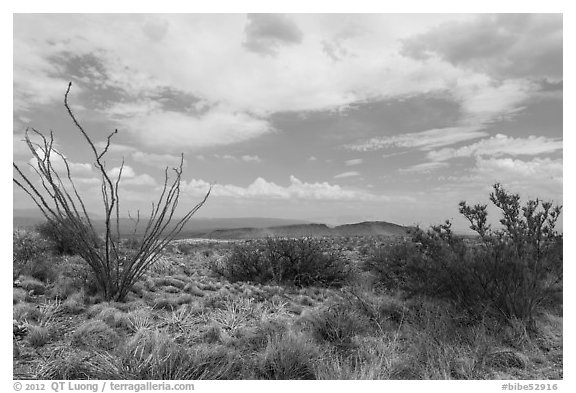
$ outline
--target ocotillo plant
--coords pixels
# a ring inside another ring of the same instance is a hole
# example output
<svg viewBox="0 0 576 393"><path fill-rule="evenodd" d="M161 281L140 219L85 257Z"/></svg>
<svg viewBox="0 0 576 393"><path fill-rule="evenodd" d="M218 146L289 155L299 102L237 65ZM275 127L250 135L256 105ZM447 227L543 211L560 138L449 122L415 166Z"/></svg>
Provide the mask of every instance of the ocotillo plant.
<svg viewBox="0 0 576 393"><path fill-rule="evenodd" d="M190 219L205 202L210 194L210 189L201 201L179 219L172 223L179 200L183 161L183 153L178 167L173 169L175 176L170 180L168 167L165 168L163 188L156 203L152 203L152 208L141 240L134 252L128 253L120 251L120 198L119 191L124 165L123 160L115 180L107 170L104 159L109 150L112 137L119 131L115 130L108 136L105 146L100 152L91 138L79 122L69 106L68 97L72 85L70 82L64 97L64 105L75 127L84 138L95 159L94 165L101 178L101 194L104 210L105 229L102 242L95 241L98 237L87 211L86 205L73 181L69 163L65 155L55 149L53 133L47 136L33 128L25 130L25 141L33 157L34 165L30 165L39 179L33 179L27 175L13 162L15 173L13 181L19 187L30 197L46 218L62 236L71 240L77 253L84 258L93 270L97 286L106 300L123 301L131 288L157 259L160 253L170 241L174 239ZM65 174L59 174L56 168L56 161L64 162ZM30 130L39 137L40 143L33 142L30 137ZM141 221L138 213L135 226Z"/></svg>

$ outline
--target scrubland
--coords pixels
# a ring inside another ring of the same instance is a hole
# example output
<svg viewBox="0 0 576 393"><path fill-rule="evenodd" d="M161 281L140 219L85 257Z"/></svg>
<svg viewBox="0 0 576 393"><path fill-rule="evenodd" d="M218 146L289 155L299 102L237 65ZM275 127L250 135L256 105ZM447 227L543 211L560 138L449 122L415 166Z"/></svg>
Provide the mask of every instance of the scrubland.
<svg viewBox="0 0 576 393"><path fill-rule="evenodd" d="M407 239L355 237L320 239L273 239L229 242L180 240L172 242L122 302L107 302L97 293L89 266L79 256L56 247L53 242L34 230L14 230L14 259L13 320L14 328L14 379L448 379L562 379L562 281L554 276L554 263L561 262L561 247L546 251L546 272L520 271L516 268L489 272L486 267L492 260L479 240L463 240L450 233L449 226L439 226L425 232L420 230ZM125 241L126 249L136 245ZM535 298L529 305L523 300Z"/></svg>

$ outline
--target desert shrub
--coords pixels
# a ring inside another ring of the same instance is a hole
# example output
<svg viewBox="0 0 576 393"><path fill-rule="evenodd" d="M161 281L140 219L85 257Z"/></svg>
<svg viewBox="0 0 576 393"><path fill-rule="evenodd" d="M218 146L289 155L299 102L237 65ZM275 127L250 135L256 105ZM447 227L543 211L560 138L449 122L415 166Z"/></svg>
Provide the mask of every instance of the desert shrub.
<svg viewBox="0 0 576 393"><path fill-rule="evenodd" d="M28 300L29 296L27 291L21 288L13 288L13 304L16 304Z"/></svg>
<svg viewBox="0 0 576 393"><path fill-rule="evenodd" d="M181 242L176 247L179 252L183 254L188 255L196 248L194 245L188 243L182 242Z"/></svg>
<svg viewBox="0 0 576 393"><path fill-rule="evenodd" d="M132 237L124 240L123 245L125 247L132 250L136 250L140 248L141 242L138 238Z"/></svg>
<svg viewBox="0 0 576 393"><path fill-rule="evenodd" d="M260 283L274 282L280 284L294 285L299 287L312 285L335 286L340 286L346 281L350 273L350 267L341 255L330 249L319 240L307 238L291 239L269 238L262 244L250 243L235 246L227 259L223 261L223 266L213 265L213 270L223 275L232 282L241 281L248 281Z"/></svg>
<svg viewBox="0 0 576 393"><path fill-rule="evenodd" d="M158 202L154 204L144 228L141 241L137 248L129 253L121 252L120 213L120 202L119 187L124 166L123 161L117 174L110 173L106 167L104 156L108 153L112 137L116 134L117 130L108 135L106 144L103 148L97 147L87 132L77 119L68 103L68 96L72 85L70 82L64 96L64 105L73 124L86 142L94 160L94 165L101 177L101 199L105 214L104 218L105 228L103 232L104 242L99 241L83 200L75 184L66 155L56 149L52 132L47 136L34 128L25 130L25 142L33 158L32 163L35 175L27 174L13 161L13 182L29 196L45 217L49 224L40 229L56 243L62 252L76 253L84 258L91 268L99 291L106 300L124 301L131 288L158 259L162 250L177 236L187 222L204 203L210 194L209 189L203 200L177 220L172 221L177 208L181 189L180 185L184 160L182 153L179 167L174 168L174 177L170 180L167 167L164 173L164 182ZM139 211L134 221L133 233L137 233L140 217ZM31 141L30 131L39 139L38 143ZM63 165L55 165L56 160Z"/></svg>
<svg viewBox="0 0 576 393"><path fill-rule="evenodd" d="M487 223L486 205L469 206L464 202L460 202L460 212L471 222L471 228L479 234L479 239L466 240L453 234L450 222L432 227L427 231L417 228L413 231L411 241L393 245L375 251L364 266L379 277L380 284L390 289L401 289L411 295L424 295L446 299L480 318L488 311L509 319L516 318L532 322L537 311L541 306L557 300L562 281L562 235L555 230L556 221L561 211L561 207L552 207L552 203L529 200L522 208L519 195L507 192L497 183L489 199L502 211L502 229L492 230Z"/></svg>
<svg viewBox="0 0 576 393"><path fill-rule="evenodd" d="M53 285L49 291L49 295L55 298L65 299L72 294L80 292L84 292L88 295L94 295L97 291L97 286L95 282L92 270L82 257L77 256L62 256L55 265L58 272Z"/></svg>
<svg viewBox="0 0 576 393"><path fill-rule="evenodd" d="M19 279L21 287L28 292L33 295L41 295L45 293L46 289L45 284L38 280L32 277L23 276Z"/></svg>
<svg viewBox="0 0 576 393"><path fill-rule="evenodd" d="M74 236L71 231L65 229L72 226L71 220L65 220L62 222L46 221L36 226L36 231L46 240L52 245L52 249L59 255L75 255L79 253L79 249L86 246L79 242L77 236ZM90 237L90 245L95 248L100 248L103 244L102 239L93 231L89 233Z"/></svg>
<svg viewBox="0 0 576 393"><path fill-rule="evenodd" d="M51 268L51 259L49 254L50 248L50 244L35 231L23 230L17 229L13 231L13 278L15 279L21 275L28 275L41 280L45 281L53 277L54 273Z"/></svg>
<svg viewBox="0 0 576 393"><path fill-rule="evenodd" d="M83 348L113 350L119 344L120 338L116 332L104 322L100 320L91 320L84 323L77 328L72 335L72 344L78 347Z"/></svg>
<svg viewBox="0 0 576 393"><path fill-rule="evenodd" d="M212 269L225 277L232 282L241 281L250 281L262 283L270 281L272 277L269 264L263 252L256 244L250 243L244 244L236 244L233 248L231 253L223 262L223 266L215 264L211 265Z"/></svg>
<svg viewBox="0 0 576 393"><path fill-rule="evenodd" d="M38 322L41 318L41 313L40 309L36 305L29 303L19 303L13 306L13 319L19 322L21 321Z"/></svg>
<svg viewBox="0 0 576 393"><path fill-rule="evenodd" d="M348 276L350 271L348 264L341 255L333 251L329 250L327 246L318 240L308 238L290 239L268 238L266 244L266 257L270 262L273 280L279 283L289 283L299 286L319 285L334 286L339 286L343 284Z"/></svg>

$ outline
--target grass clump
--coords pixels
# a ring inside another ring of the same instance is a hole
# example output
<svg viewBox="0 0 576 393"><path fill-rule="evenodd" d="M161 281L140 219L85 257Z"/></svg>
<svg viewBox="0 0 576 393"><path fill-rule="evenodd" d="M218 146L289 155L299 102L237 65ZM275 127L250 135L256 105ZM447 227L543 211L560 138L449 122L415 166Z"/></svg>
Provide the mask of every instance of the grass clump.
<svg viewBox="0 0 576 393"><path fill-rule="evenodd" d="M80 348L101 349L109 351L115 348L120 342L120 336L109 326L104 322L100 320L90 320L79 326L72 335L72 339L71 341L73 345Z"/></svg>
<svg viewBox="0 0 576 393"><path fill-rule="evenodd" d="M198 345L193 349L188 349L178 344L167 335L156 331L139 330L127 343L120 353L120 361L128 379L167 380L214 379L234 379L240 377L241 365L240 358L233 352L223 347Z"/></svg>
<svg viewBox="0 0 576 393"><path fill-rule="evenodd" d="M288 332L284 334L272 337L263 353L259 354L260 360L258 366L258 377L263 379L282 380L315 380L314 363L319 360L320 353L319 349L306 336L292 332Z"/></svg>
<svg viewBox="0 0 576 393"><path fill-rule="evenodd" d="M27 342L33 347L36 348L42 347L50 341L50 332L48 328L40 326L32 325L28 325L28 333L26 337Z"/></svg>

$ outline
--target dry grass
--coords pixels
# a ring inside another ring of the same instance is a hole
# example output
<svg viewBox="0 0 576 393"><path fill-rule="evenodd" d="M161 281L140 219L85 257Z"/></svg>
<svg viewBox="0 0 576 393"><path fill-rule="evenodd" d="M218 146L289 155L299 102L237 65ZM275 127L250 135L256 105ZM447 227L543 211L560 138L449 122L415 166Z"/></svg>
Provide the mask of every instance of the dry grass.
<svg viewBox="0 0 576 393"><path fill-rule="evenodd" d="M230 283L213 275L206 267L206 260L223 255L226 251L218 250L208 257L201 252L169 254L163 258L160 266L145 277L125 303L105 302L80 290L72 291L63 302L28 295L25 289L14 289L13 319L30 326L28 335L19 345L19 353L15 353L15 371L45 379L365 379L562 379L562 317L552 311L539 314L532 330L521 320L510 319L504 323L495 319L473 320L447 303L423 298L407 300L397 293L383 293L365 282L353 282L341 289L252 284L243 282ZM39 348L51 348L43 357L25 355ZM43 282L49 294L52 287Z"/></svg>

